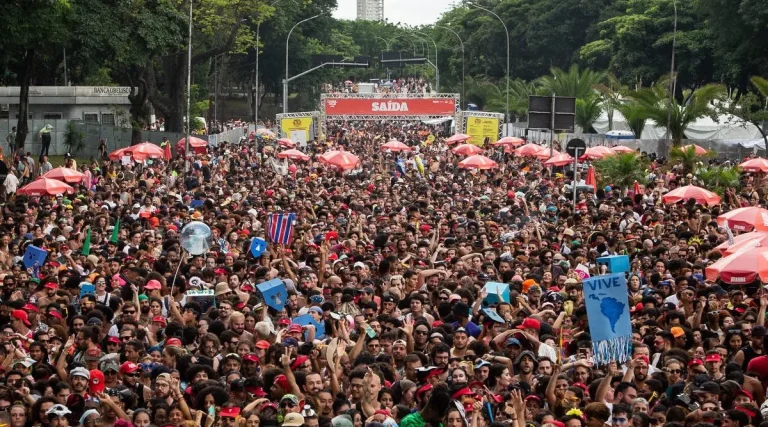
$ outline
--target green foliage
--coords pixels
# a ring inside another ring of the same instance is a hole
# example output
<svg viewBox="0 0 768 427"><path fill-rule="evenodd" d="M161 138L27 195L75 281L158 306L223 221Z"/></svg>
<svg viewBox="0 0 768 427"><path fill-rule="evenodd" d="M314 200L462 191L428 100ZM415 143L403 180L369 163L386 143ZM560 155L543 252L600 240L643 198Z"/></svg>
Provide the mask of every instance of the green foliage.
<svg viewBox="0 0 768 427"><path fill-rule="evenodd" d="M645 110L643 106L633 100L629 99L627 100L623 100L616 105L616 109L623 115L628 125L637 138L641 138L642 133L644 129L645 123L647 118Z"/></svg>
<svg viewBox="0 0 768 427"><path fill-rule="evenodd" d="M593 162L596 171L599 178L599 186L610 185L623 189L625 191L629 189L636 181L641 184L645 184L647 175L645 171L648 166L648 159L633 153L624 153L613 156L608 156Z"/></svg>
<svg viewBox="0 0 768 427"><path fill-rule="evenodd" d="M695 178L699 181L699 185L722 196L730 188L734 188L738 193L740 185L740 178L741 174L736 166L726 167L728 166L708 166L696 169L695 174Z"/></svg>
<svg viewBox="0 0 768 427"><path fill-rule="evenodd" d="M680 147L673 147L670 149L669 156L671 162L682 166L684 175L693 172L696 167L696 165L710 155L697 155L693 144L686 148Z"/></svg>
<svg viewBox="0 0 768 427"><path fill-rule="evenodd" d="M67 152L71 153L74 156L85 147L85 139L86 135L78 129L77 124L73 121L69 121L66 126L64 137L64 144L67 148Z"/></svg>
<svg viewBox="0 0 768 427"><path fill-rule="evenodd" d="M575 120L576 124L582 128L585 133L588 133L592 131L592 125L599 117L602 111L602 103L600 97L593 95L586 98L580 98L576 99L576 113Z"/></svg>
<svg viewBox="0 0 768 427"><path fill-rule="evenodd" d="M539 80L541 86L547 93L559 96L567 96L586 99L592 97L595 93L596 86L602 82L605 77L604 73L594 71L587 69L580 71L578 65L574 64L566 71L556 68L551 68L551 75L542 76Z"/></svg>

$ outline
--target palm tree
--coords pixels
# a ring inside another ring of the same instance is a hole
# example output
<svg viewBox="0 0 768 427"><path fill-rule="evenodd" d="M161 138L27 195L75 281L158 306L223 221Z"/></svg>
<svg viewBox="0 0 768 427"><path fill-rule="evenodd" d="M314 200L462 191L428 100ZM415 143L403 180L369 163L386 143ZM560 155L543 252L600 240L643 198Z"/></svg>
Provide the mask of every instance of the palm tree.
<svg viewBox="0 0 768 427"><path fill-rule="evenodd" d="M609 156L593 162L596 171L599 176L601 186L609 184L613 186L627 191L636 181L641 184L645 183L647 175L645 171L648 165L647 158L642 157L634 153L624 153L613 156Z"/></svg>
<svg viewBox="0 0 768 427"><path fill-rule="evenodd" d="M696 167L696 163L700 162L703 158L711 156L711 154L700 155L696 154L695 148L693 144L684 149L680 147L673 147L670 149L669 156L671 162L682 165L684 174L692 173Z"/></svg>
<svg viewBox="0 0 768 427"><path fill-rule="evenodd" d="M768 80L762 77L758 76L753 76L749 79L757 89L760 94L764 97L768 97Z"/></svg>
<svg viewBox="0 0 768 427"><path fill-rule="evenodd" d="M467 77L465 83L467 101L475 103L484 111L504 113L506 109L506 103L505 86L487 80ZM510 113L518 118L524 118L528 112L528 96L536 93L536 85L533 83L528 83L522 80L517 79L510 82L509 98L510 104Z"/></svg>
<svg viewBox="0 0 768 427"><path fill-rule="evenodd" d="M595 95L587 98L580 98L576 99L576 111L575 120L576 124L582 128L583 132L588 133L592 132L592 124L599 118L602 111L602 105L601 98Z"/></svg>
<svg viewBox="0 0 768 427"><path fill-rule="evenodd" d="M726 167L728 166L710 166L697 169L694 175L699 182L699 185L717 193L722 196L727 189L734 188L738 191L740 184L740 172L736 166Z"/></svg>
<svg viewBox="0 0 768 427"><path fill-rule="evenodd" d="M676 98L670 99L669 93L666 83L660 82L650 88L642 89L631 94L632 98L643 107L646 117L651 120L658 126L667 127L674 146L679 146L684 137L684 133L688 126L697 119L707 115L712 115L716 112L709 103L726 93L723 86L718 84L709 84L694 90L686 90L683 94L683 100L680 104Z"/></svg>
<svg viewBox="0 0 768 427"><path fill-rule="evenodd" d="M632 100L625 100L616 105L616 109L623 115L628 125L637 138L640 139L646 122L647 117L643 106Z"/></svg>
<svg viewBox="0 0 768 427"><path fill-rule="evenodd" d="M542 87L546 89L546 93L558 96L569 96L579 98L588 98L594 94L596 85L600 84L604 78L606 74L588 69L580 71L578 65L573 64L566 72L556 67L551 69L552 76L542 76L539 81Z"/></svg>
<svg viewBox="0 0 768 427"><path fill-rule="evenodd" d="M608 130L613 130L613 124L614 112L622 102L623 95L627 92L627 87L620 84L620 83L616 77L609 73L605 75L606 84L598 84L594 87L600 94L603 106L607 116L609 128Z"/></svg>

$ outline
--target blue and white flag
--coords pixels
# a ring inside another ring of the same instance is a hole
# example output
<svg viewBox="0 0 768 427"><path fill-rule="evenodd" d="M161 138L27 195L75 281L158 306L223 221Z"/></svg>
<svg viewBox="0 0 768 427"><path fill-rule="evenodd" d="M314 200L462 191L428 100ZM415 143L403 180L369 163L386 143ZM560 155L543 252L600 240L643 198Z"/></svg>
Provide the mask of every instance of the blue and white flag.
<svg viewBox="0 0 768 427"><path fill-rule="evenodd" d="M294 213L282 213L278 214L270 214L268 222L268 235L270 240L274 243L289 245L291 240L294 226L293 226L296 216Z"/></svg>
<svg viewBox="0 0 768 427"><path fill-rule="evenodd" d="M396 170L400 175L401 176L405 176L406 174L406 165L403 159L402 158L398 158L395 163L395 166Z"/></svg>
<svg viewBox="0 0 768 427"><path fill-rule="evenodd" d="M632 347L632 327L630 317L627 283L624 273L597 276L583 280L583 289L595 362L599 365L604 365L612 361L623 363L631 357Z"/></svg>

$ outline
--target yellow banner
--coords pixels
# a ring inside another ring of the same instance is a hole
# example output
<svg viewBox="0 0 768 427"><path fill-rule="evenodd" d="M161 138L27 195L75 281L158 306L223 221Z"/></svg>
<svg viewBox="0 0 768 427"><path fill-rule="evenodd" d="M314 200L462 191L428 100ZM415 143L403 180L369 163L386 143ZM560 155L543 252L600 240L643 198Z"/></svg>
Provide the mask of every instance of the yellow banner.
<svg viewBox="0 0 768 427"><path fill-rule="evenodd" d="M493 143L498 140L499 128L499 119L495 118L475 117L468 116L467 119L466 134L472 137L468 142L482 147L485 140L487 137L489 139L488 143Z"/></svg>
<svg viewBox="0 0 768 427"><path fill-rule="evenodd" d="M311 130L313 123L312 117L302 117L300 118L285 118L281 119L281 130L285 137L292 139L293 141L301 144L309 142L311 139Z"/></svg>

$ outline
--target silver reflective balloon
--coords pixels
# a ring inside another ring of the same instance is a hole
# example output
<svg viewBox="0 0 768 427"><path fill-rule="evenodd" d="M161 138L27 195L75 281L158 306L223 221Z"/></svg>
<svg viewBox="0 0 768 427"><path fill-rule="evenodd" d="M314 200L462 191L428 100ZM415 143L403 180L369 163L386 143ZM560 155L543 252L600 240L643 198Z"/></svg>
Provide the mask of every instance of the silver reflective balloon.
<svg viewBox="0 0 768 427"><path fill-rule="evenodd" d="M181 231L180 244L190 255L201 255L207 252L212 245L212 233L210 228L205 223L198 221L194 221L184 226Z"/></svg>

